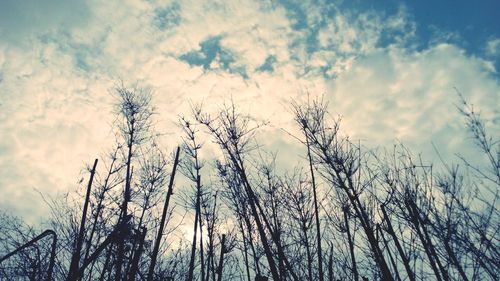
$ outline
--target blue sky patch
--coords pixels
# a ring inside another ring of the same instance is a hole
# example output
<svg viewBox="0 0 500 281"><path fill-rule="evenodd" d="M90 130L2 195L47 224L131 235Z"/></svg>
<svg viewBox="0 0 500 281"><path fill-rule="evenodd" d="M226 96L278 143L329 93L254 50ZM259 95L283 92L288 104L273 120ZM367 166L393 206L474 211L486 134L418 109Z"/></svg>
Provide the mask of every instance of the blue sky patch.
<svg viewBox="0 0 500 281"><path fill-rule="evenodd" d="M180 12L181 7L180 7L179 3L175 2L170 5L163 8L159 8L155 10L154 24L161 30L166 30L179 25L181 21Z"/></svg>
<svg viewBox="0 0 500 281"><path fill-rule="evenodd" d="M220 44L221 36L215 36L203 41L199 44L201 49L199 50L194 50L180 56L181 60L185 61L192 66L202 66L205 70L210 68L210 64L215 60L218 54L224 52ZM226 65L234 60L228 55L222 55L226 61Z"/></svg>
<svg viewBox="0 0 500 281"><path fill-rule="evenodd" d="M297 1L293 0L283 1L284 0L278 2L285 8L288 17L292 22L291 28L298 30L307 29L309 24L307 20L307 16L306 12L301 5L302 1Z"/></svg>
<svg viewBox="0 0 500 281"><path fill-rule="evenodd" d="M340 5L341 8L363 11L373 10L386 16L396 14L399 8L404 7L411 18L416 24L416 33L417 39L414 43L418 50L424 49L437 42L443 42L452 43L461 46L470 54L480 55L484 54L484 48L488 41L495 38L500 38L500 1L496 0L483 0L479 1L459 0L445 0L441 1L423 0L416 1L378 0L367 1L359 0L352 0L348 1L342 1ZM379 43L383 46L389 45L394 39L394 34L384 34ZM500 58L496 58L496 62L497 70L500 65Z"/></svg>
<svg viewBox="0 0 500 281"><path fill-rule="evenodd" d="M217 62L220 68L225 70L231 73L236 73L240 75L246 79L248 75L244 66L236 64L235 54L228 49L221 46L221 42L222 36L217 36L211 37L203 41L199 45L201 50L194 50L178 57L192 66L202 66L204 70L210 70L213 62Z"/></svg>
<svg viewBox="0 0 500 281"><path fill-rule="evenodd" d="M274 65L277 61L276 57L273 55L271 55L267 57L263 64L256 69L257 72L267 72L272 73L274 70Z"/></svg>

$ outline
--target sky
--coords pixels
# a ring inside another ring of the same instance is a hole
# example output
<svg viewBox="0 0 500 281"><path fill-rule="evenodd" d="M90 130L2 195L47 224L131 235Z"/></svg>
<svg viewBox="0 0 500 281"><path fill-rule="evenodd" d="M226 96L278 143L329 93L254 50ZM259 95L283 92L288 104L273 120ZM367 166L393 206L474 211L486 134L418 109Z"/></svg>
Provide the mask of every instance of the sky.
<svg viewBox="0 0 500 281"><path fill-rule="evenodd" d="M360 1L270 1L210 1L192 0L176 1L134 0L119 1L71 0L2 0L0 7L0 207L33 223L49 214L39 193L54 197L75 188L84 174L84 166L105 151L112 142L112 90L119 80L151 89L157 112L157 128L164 133L164 143L173 150L180 139L175 123L180 114L188 114L191 103L204 102L208 111L215 110L232 98L242 111L272 124L262 129L268 137L263 141L283 159L298 157L294 153L283 153L295 142L280 129L293 130L294 126L287 105L293 100L305 100L309 95L326 97L333 115L342 115L342 128L345 133L371 147L389 147L396 142L403 142L425 157L435 158L434 144L447 159L458 162L455 153L476 157L456 106L459 102L455 88L480 111L490 132L498 138L500 122L500 18L496 15L500 8L500 2L492 0L474 1Z"/></svg>

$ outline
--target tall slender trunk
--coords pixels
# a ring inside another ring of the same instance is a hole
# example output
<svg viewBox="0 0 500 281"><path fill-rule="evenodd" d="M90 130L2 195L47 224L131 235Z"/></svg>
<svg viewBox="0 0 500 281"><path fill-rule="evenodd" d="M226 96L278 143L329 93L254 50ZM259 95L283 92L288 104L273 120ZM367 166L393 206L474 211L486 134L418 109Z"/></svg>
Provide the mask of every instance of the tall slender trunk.
<svg viewBox="0 0 500 281"><path fill-rule="evenodd" d="M349 190L354 190L352 180L348 176L348 186L346 186L344 182L341 182L342 186L341 187L346 193L355 212L361 223L364 232L367 238L372 252L374 256L375 261L379 267L383 280L392 281L393 279L388 266L383 256L379 246L378 241L375 237L374 232L369 219L358 196L353 195ZM337 170L336 172L338 178L341 178Z"/></svg>
<svg viewBox="0 0 500 281"><path fill-rule="evenodd" d="M149 197L148 197L144 200L143 205L143 207L137 223L136 222L137 228L137 229L141 229L146 228L142 226L144 219L144 217L146 212L146 208L149 204ZM133 240L131 248L131 252L130 257L135 257L137 251L136 246L139 241L139 248L140 246L141 240L138 241L137 237L136 236ZM133 262L129 262L126 267L125 272L125 277L129 276L129 273L131 269L132 265Z"/></svg>
<svg viewBox="0 0 500 281"><path fill-rule="evenodd" d="M248 249L246 238L242 225L240 223L240 229L242 233L243 244L244 256L245 268L247 276L248 281L251 281L250 270L249 266Z"/></svg>
<svg viewBox="0 0 500 281"><path fill-rule="evenodd" d="M363 206L358 195L355 194L354 183L349 172L343 166L344 172L347 176L347 184L343 181L340 182L342 188L345 192L356 214L360 221L367 238L376 262L380 270L383 280L392 281L393 279L389 268L383 256L377 240L375 237L373 227ZM335 172L338 179L342 179L339 169L334 169Z"/></svg>
<svg viewBox="0 0 500 281"><path fill-rule="evenodd" d="M217 202L217 192L214 197L214 205L212 213L212 220L210 223L210 227L208 227L208 237L209 241L208 248L208 260L207 262L206 281L209 281L210 277L211 276L212 276L212 280L215 280L215 266L214 255L215 257L214 248L214 238L213 240L214 232L215 217ZM209 224L208 220L207 222L207 226Z"/></svg>
<svg viewBox="0 0 500 281"><path fill-rule="evenodd" d="M436 263L441 272L443 279L446 281L450 280L450 278L447 271L444 267L441 262L434 246L432 242L432 240L424 223L422 217L421 219L420 213L415 203L415 202L408 200L408 203L410 207L413 211L414 217L418 222L421 228L428 247L431 253L434 257Z"/></svg>
<svg viewBox="0 0 500 281"><path fill-rule="evenodd" d="M198 205L199 213L199 218L200 238L200 243L199 248L200 256L201 276L201 280L203 280L203 278L205 275L205 265L204 254L203 235L203 226L201 214L201 189L199 192L200 200L200 204Z"/></svg>
<svg viewBox="0 0 500 281"><path fill-rule="evenodd" d="M198 174L197 179L197 192L195 214L195 219L193 229L193 237L191 253L190 261L189 266L188 275L186 280L188 281L192 281L193 280L193 276L196 250L197 236L197 232L198 220L200 216L199 207L200 202L199 191L200 181L200 177Z"/></svg>
<svg viewBox="0 0 500 281"><path fill-rule="evenodd" d="M397 280L401 280L401 277L399 276L398 269L396 262L394 259L389 247L389 245L386 239L385 238L384 234L381 229L379 224L377 222L377 230L381 237L386 249L393 268L395 273L396 277Z"/></svg>
<svg viewBox="0 0 500 281"><path fill-rule="evenodd" d="M226 237L225 233L224 235L223 233L221 243L221 248L219 262L217 271L218 275L218 279L216 280L221 281L222 279L223 267L224 255L226 251L225 243Z"/></svg>
<svg viewBox="0 0 500 281"><path fill-rule="evenodd" d="M252 252L252 254L257 275L261 275L261 271L259 263L256 257L257 257L256 251L254 246L253 241L252 229L250 221L247 216L243 216L243 219L247 228L249 238L248 236L248 239L249 245Z"/></svg>
<svg viewBox="0 0 500 281"><path fill-rule="evenodd" d="M238 165L239 174L242 178L246 192L248 196L249 203L254 219L256 223L260 238L261 242L263 246L270 270L274 281L280 281L280 276L276 266L276 264L272 255L272 252L266 237L266 234L261 219L257 210L256 203L256 197L251 187L247 178L246 173L242 166ZM236 164L239 162L237 161L234 163Z"/></svg>
<svg viewBox="0 0 500 281"><path fill-rule="evenodd" d="M248 252L248 245L247 238L245 234L245 230L243 224L243 220L241 211L238 205L236 203L236 210L237 220L238 226L242 236L243 246L243 254L245 266L246 274L247 272L247 277L248 281L251 281Z"/></svg>
<svg viewBox="0 0 500 281"><path fill-rule="evenodd" d="M198 156L196 148L196 144L194 143L195 150L195 165L197 177L196 193L197 199L197 206L196 206L198 214L198 218L200 233L200 243L199 247L200 257L200 262L201 270L200 268L201 280L203 281L205 274L204 248L203 241L203 224L201 204L202 204L202 194L201 185L200 170L201 168L198 161ZM193 137L193 142L194 142L194 138Z"/></svg>
<svg viewBox="0 0 500 281"><path fill-rule="evenodd" d="M142 231L139 238L139 245L137 251L135 251L134 256L131 263L132 264L130 270L129 274L128 281L135 281L136 276L139 268L139 264L141 255L142 255L145 237L147 230L145 227L142 227Z"/></svg>
<svg viewBox="0 0 500 281"><path fill-rule="evenodd" d="M304 132L306 136L306 140L307 152L311 177L312 184L315 215L316 227L316 233L318 252L318 262L319 280L324 281L323 268L323 262L321 242L321 229L320 225L319 212L317 196L317 188L315 180L314 172L311 153L310 148L309 139L306 132Z"/></svg>
<svg viewBox="0 0 500 281"><path fill-rule="evenodd" d="M280 258L278 260L278 264L281 280L286 280L286 276L285 263L284 259ZM282 248L281 235L281 233L279 229L276 229L276 236L277 244L279 244L278 248Z"/></svg>
<svg viewBox="0 0 500 281"><path fill-rule="evenodd" d="M124 193L124 200L121 207L122 217L118 223L124 226L128 223L128 202L130 201L131 171L131 164L133 151L133 147L135 135L135 131L134 122L131 123L130 137L129 141L127 145L128 149L126 168L125 188ZM117 255L115 272L115 281L122 281L122 268L124 256L124 247L125 239L124 235L119 235L117 243Z"/></svg>
<svg viewBox="0 0 500 281"><path fill-rule="evenodd" d="M107 190L110 178L113 172L115 161L116 163L116 156L118 152L118 149L116 149L112 157L113 160L110 165L101 191L98 198L99 198L97 205L95 214L93 220L92 226L88 240L89 241L87 245L84 257L84 261L88 259L92 245L93 238L96 230L99 217L103 208L105 194ZM90 269L92 272L93 264L92 264ZM99 237L97 241L99 241Z"/></svg>
<svg viewBox="0 0 500 281"><path fill-rule="evenodd" d="M418 236L421 242L425 252L429 260L429 262L437 280L440 281L442 280L441 275L438 268L436 264L436 262L428 244L420 228L420 224L418 219L415 215L412 208L411 208L409 203L408 200L405 204L409 213L411 220L411 221Z"/></svg>
<svg viewBox="0 0 500 281"><path fill-rule="evenodd" d="M149 281L153 280L154 274L154 270L156 263L157 258L160 245L161 239L163 235L163 230L165 226L165 222L167 214L170 198L173 193L173 187L175 175L179 159L180 148L177 147L175 158L172 171L170 176L170 180L162 213L162 217L160 223L157 236L156 237L154 246L152 254L151 261L148 272L147 279Z"/></svg>
<svg viewBox="0 0 500 281"><path fill-rule="evenodd" d="M98 218L101 211L102 205L102 201L101 199L98 203L92 226L88 240L88 242L83 260L84 262L89 258L90 252L92 245L92 243L97 226ZM89 272L89 276L91 276L95 263L96 262L93 262L90 267ZM102 236L100 234L97 238L97 242L99 242ZM81 276L76 280L81 280L83 276Z"/></svg>
<svg viewBox="0 0 500 281"><path fill-rule="evenodd" d="M309 238L307 233L307 229L305 225L306 223L307 222L303 222L302 226L302 230L304 238L304 240L303 242L306 249L307 260L308 280L313 280L312 265L312 256L309 242Z"/></svg>
<svg viewBox="0 0 500 281"><path fill-rule="evenodd" d="M278 211L278 207L274 195L274 189L272 185L272 180L269 172L267 175L268 186L270 193L271 200L272 218L274 225L274 229L272 232L269 224L271 234L275 237L274 241L278 249L282 249L281 232L281 226L277 211ZM286 280L286 273L284 261L286 258L284 253L278 254L278 267L281 280ZM263 211L261 210L262 217L265 217Z"/></svg>
<svg viewBox="0 0 500 281"><path fill-rule="evenodd" d="M432 240L425 225L422 220L418 211L415 206L414 206L417 219L420 223L422 230L431 252L434 257L437 264L442 274L442 276L445 281L449 281L451 279L450 278L447 271L442 264L434 246L432 242Z"/></svg>
<svg viewBox="0 0 500 281"><path fill-rule="evenodd" d="M297 275L294 271L293 268L284 253L283 247L278 239L278 237L271 227L271 226L265 215L261 206L260 205L259 201L255 201L256 205L262 216L265 225L267 229L270 233L271 234L271 238L276 246L279 258L279 259L283 261L290 274L295 281L298 281L299 279Z"/></svg>
<svg viewBox="0 0 500 281"><path fill-rule="evenodd" d="M410 281L415 281L415 275L410 266L410 264L406 255L404 252L402 247L399 241L399 239L396 235L389 217L385 209L385 208L384 204L380 205L384 218L385 223L386 222L388 229L389 233L391 236L395 244L401 258Z"/></svg>
<svg viewBox="0 0 500 281"><path fill-rule="evenodd" d="M83 208L80 226L78 236L76 242L75 249L72 256L69 272L67 279L69 281L73 281L77 279L75 274L78 270L80 260L81 250L82 249L85 230L86 218L88 206L90 198L91 189L98 161L98 159L95 159L88 184L86 194L85 200Z"/></svg>
<svg viewBox="0 0 500 281"><path fill-rule="evenodd" d="M357 281L359 280L359 274L357 269L357 265L355 257L353 236L352 238L351 234L348 219L347 213L348 211L348 207L346 206L343 211L344 220L345 226L346 224L346 229L348 241L350 254L351 258L352 269L354 276L354 280Z"/></svg>
<svg viewBox="0 0 500 281"><path fill-rule="evenodd" d="M328 275L329 281L334 281L333 264L333 246L332 244L330 251L330 253L328 265ZM311 278L310 280L312 280Z"/></svg>

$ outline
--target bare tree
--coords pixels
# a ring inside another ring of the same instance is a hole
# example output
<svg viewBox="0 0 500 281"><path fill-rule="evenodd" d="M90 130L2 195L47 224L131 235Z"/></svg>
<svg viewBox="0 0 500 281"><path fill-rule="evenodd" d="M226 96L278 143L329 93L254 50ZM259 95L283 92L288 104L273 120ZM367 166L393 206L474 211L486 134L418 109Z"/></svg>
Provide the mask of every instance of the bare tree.
<svg viewBox="0 0 500 281"><path fill-rule="evenodd" d="M274 260L272 251L268 241L261 215L258 210L255 194L247 174L244 158L246 153L251 149L251 138L256 127L250 127L250 119L243 116L236 112L234 104L229 107L227 107L220 112L217 117L213 118L209 115L205 114L199 109L194 112L195 118L198 122L204 125L225 154L227 160L240 178L247 196L253 218L255 220L260 239L263 246L270 270L274 280L281 280L275 260Z"/></svg>
<svg viewBox="0 0 500 281"><path fill-rule="evenodd" d="M483 156L473 160L459 154L458 164L443 159L437 164L430 163L400 143L392 149L372 148L369 144L353 141L341 131L341 120L330 116L327 104L322 99L292 104L295 122L303 135L299 139L306 157L293 170L277 165L279 155L257 145L257 132L262 124L249 116L240 114L232 103L211 116L198 107L193 108L193 121L181 116L180 126L184 132L181 145L171 157L162 147L153 127L153 110L150 91L137 87L128 88L120 86L115 89L117 94L116 117L117 139L110 152L86 167L74 191L55 198L43 197L51 211L51 218L44 224L53 230L42 232L5 213L0 213L0 280L149 280L200 280L204 281L235 280L337 280L466 280L497 280L500 275L499 226L500 144L495 131L488 133L488 124L462 97L459 109L477 150ZM204 139L202 127L221 151L202 159L200 153ZM173 188L178 166L190 188ZM57 236L57 244L43 243L48 236ZM178 202L184 203L184 208L176 209ZM179 226L187 227L188 231L180 231Z"/></svg>

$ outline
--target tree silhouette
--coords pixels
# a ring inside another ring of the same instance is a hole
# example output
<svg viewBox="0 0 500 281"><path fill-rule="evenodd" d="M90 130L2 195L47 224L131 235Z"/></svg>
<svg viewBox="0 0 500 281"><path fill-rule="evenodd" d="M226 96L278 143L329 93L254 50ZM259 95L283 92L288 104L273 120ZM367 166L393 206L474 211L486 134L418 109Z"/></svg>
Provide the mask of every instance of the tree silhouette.
<svg viewBox="0 0 500 281"><path fill-rule="evenodd" d="M341 119L330 116L328 104L321 98L291 104L295 127L289 129L297 133L303 159L293 168L279 164L279 155L259 145L259 134L267 123L241 113L233 102L211 113L201 106L194 106L191 115L181 117L179 123L182 134L177 137L180 145L171 157L160 144L160 135L154 129L154 110L151 90L120 85L116 89L115 125L116 138L114 148L87 167L76 191L57 198L43 197L52 212L45 225L52 229L45 232L5 213L0 213L0 280L203 280L391 280L498 280L500 273L499 229L500 141L487 131L487 124L468 102L460 96L459 111L472 138L472 144L482 158L469 159L459 154L458 164L441 158L437 148L438 163L430 163L400 143L391 148L375 149L368 144L353 140L341 130ZM57 244L46 242L51 235L57 238Z"/></svg>

